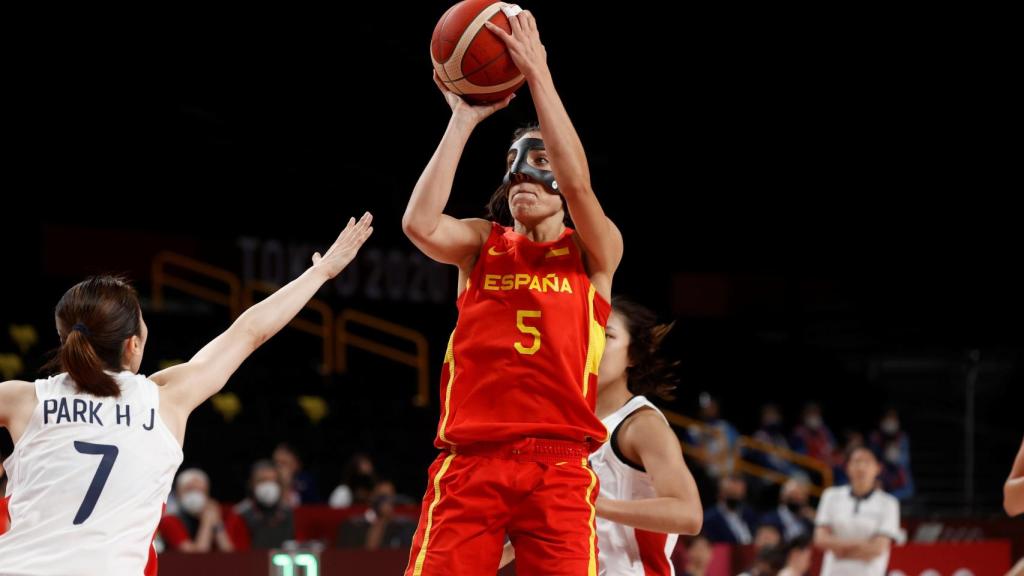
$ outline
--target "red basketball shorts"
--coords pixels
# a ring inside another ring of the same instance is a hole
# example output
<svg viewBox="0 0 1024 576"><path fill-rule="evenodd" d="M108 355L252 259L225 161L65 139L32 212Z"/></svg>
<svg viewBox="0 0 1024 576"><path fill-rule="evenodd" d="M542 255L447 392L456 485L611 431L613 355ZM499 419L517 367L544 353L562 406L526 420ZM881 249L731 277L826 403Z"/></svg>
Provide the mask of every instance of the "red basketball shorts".
<svg viewBox="0 0 1024 576"><path fill-rule="evenodd" d="M516 549L516 576L597 576L597 547L595 525L595 503L598 493L598 479L586 461L589 451L585 444L563 441L529 438L510 443L494 444L476 444L441 453L429 469L429 481L405 576L473 576L496 574L507 535Z"/></svg>

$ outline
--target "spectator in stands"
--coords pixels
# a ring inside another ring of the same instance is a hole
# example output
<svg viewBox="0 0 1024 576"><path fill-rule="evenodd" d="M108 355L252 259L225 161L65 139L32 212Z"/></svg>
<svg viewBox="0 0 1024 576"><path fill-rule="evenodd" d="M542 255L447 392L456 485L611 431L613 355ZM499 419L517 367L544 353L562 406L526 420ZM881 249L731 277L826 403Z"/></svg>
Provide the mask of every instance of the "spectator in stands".
<svg viewBox="0 0 1024 576"><path fill-rule="evenodd" d="M281 442L272 453L272 459L282 479L283 487L283 497L285 504L293 508L303 504L308 504L318 502L319 498L314 477L308 472L303 470L301 459L291 445Z"/></svg>
<svg viewBox="0 0 1024 576"><path fill-rule="evenodd" d="M809 486L806 480L796 476L786 481L781 490L777 508L765 514L761 520L761 525L771 525L776 527L782 535L784 541L788 543L800 537L808 537L813 536L815 511L809 504Z"/></svg>
<svg viewBox="0 0 1024 576"><path fill-rule="evenodd" d="M914 494L915 488L910 468L910 454L909 439L907 435L901 428L899 415L896 409L890 408L883 414L878 427L870 436L870 448L882 458L882 467L881 480L884 490L901 501L909 500Z"/></svg>
<svg viewBox="0 0 1024 576"><path fill-rule="evenodd" d="M791 450L790 445L783 430L782 414L776 404L765 404L761 410L761 426L754 434L754 439L781 449ZM749 457L754 463L785 474L791 474L794 470L794 466L788 461L775 455L767 454L762 451L755 451Z"/></svg>
<svg viewBox="0 0 1024 576"><path fill-rule="evenodd" d="M836 443L834 435L824 423L820 406L815 403L809 403L803 408L802 423L795 429L793 434L792 445L795 450L810 457L818 459L830 465L836 464Z"/></svg>
<svg viewBox="0 0 1024 576"><path fill-rule="evenodd" d="M1009 477L1004 486L1004 508L1009 516L1015 516L1024 513L1024 440L1022 444L1014 463Z"/></svg>
<svg viewBox="0 0 1024 576"><path fill-rule="evenodd" d="M179 473L175 485L175 495L178 503L177 512L173 514L167 514L160 520L159 531L167 549L189 553L197 553L213 551L229 552L248 548L248 534L243 522L233 511L210 498L210 482L206 473L197 468L189 468Z"/></svg>
<svg viewBox="0 0 1024 576"><path fill-rule="evenodd" d="M686 553L685 562L685 568L682 576L706 576L712 559L712 549L710 541L704 535L697 535L687 540L685 546Z"/></svg>
<svg viewBox="0 0 1024 576"><path fill-rule="evenodd" d="M329 505L334 508L347 508L354 505L366 505L370 503L372 493L377 481L374 464L367 454L356 453L349 459L342 476L342 483L334 489L329 498Z"/></svg>
<svg viewBox="0 0 1024 576"><path fill-rule="evenodd" d="M803 576L809 573L812 562L812 545L810 536L802 536L789 543L785 548L785 554L786 558L785 565L782 570L778 573L778 576Z"/></svg>
<svg viewBox="0 0 1024 576"><path fill-rule="evenodd" d="M781 545L783 542L781 531L775 526L770 524L761 524L757 526L754 536L753 545L757 550L761 550L769 548L775 548Z"/></svg>
<svg viewBox="0 0 1024 576"><path fill-rule="evenodd" d="M398 502L394 486L390 481L381 481L375 487L372 494L370 508L362 515L348 519L340 526L337 538L337 547L372 550L383 549L407 549L411 546L417 523L413 519L395 514L395 507Z"/></svg>
<svg viewBox="0 0 1024 576"><path fill-rule="evenodd" d="M758 550L757 555L753 564L748 570L740 574L740 576L776 576L778 572L783 566L785 561L784 550L780 547L769 547Z"/></svg>
<svg viewBox="0 0 1024 576"><path fill-rule="evenodd" d="M879 488L877 480L882 467L874 453L869 448L861 447L853 450L848 459L847 471L851 484L826 489L818 506L814 544L826 552L821 574L823 576L854 574L866 576L885 576L892 542L902 541L899 501Z"/></svg>
<svg viewBox="0 0 1024 576"><path fill-rule="evenodd" d="M730 473L732 465L731 451L738 437L738 432L732 424L720 417L719 402L707 392L701 394L699 398L700 408L700 419L712 430L701 430L691 431L698 446L704 450L707 455L706 469L711 476L717 478Z"/></svg>
<svg viewBox="0 0 1024 576"><path fill-rule="evenodd" d="M283 488L280 475L274 464L268 460L260 460L253 465L249 483L249 496L236 507L235 511L245 522L250 536L252 549L267 549L280 547L286 542L294 539L294 521L292 509L282 501Z"/></svg>
<svg viewBox="0 0 1024 576"><path fill-rule="evenodd" d="M716 506L706 509L702 534L706 536L711 542L737 544L751 544L753 540L754 528L756 524L756 518L751 510L745 504L747 487L744 479L737 475L728 475L719 480L718 501Z"/></svg>

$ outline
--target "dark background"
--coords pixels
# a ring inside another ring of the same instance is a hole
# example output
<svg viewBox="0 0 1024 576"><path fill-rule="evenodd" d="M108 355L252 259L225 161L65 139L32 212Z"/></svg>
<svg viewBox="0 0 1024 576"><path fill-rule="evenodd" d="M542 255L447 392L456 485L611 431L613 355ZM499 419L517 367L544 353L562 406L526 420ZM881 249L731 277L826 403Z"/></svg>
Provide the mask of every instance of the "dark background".
<svg viewBox="0 0 1024 576"><path fill-rule="evenodd" d="M693 415L698 392L708 390L722 399L723 415L749 434L763 401L781 401L791 424L805 400L820 400L832 429L871 429L885 404L899 405L911 436L924 510L983 513L994 511L1020 436L1022 321L1019 214L1006 197L1013 189L996 174L1012 158L992 134L1007 130L999 108L1005 81L977 65L977 39L931 30L929 15L745 12L734 7L715 14L678 6L605 6L548 2L533 6L557 86L588 151L595 191L625 237L626 255L613 287L679 322L667 347L681 362L682 385L674 409ZM177 11L27 25L6 89L7 184L0 196L2 254L0 322L37 325L41 343L26 355L24 378L31 378L55 342L51 308L66 288L90 272L126 271L148 297L150 260L158 250L172 249L251 278L286 280L295 274L274 264L275 249L305 254L332 239L348 216L373 211L380 259L396 254L431 274L430 288L448 296L416 303L401 289L404 271L384 278L380 291L368 286L375 264L361 258L349 298L325 290L332 307L364 310L427 333L437 361L454 320L454 274L424 265L399 229L405 201L444 129L449 111L430 79L429 34L448 3L425 2L317 12L283 7L227 13ZM314 372L316 342L286 332L255 356L229 384L246 406L239 420L228 424L206 405L191 421L185 460L212 470L215 496L240 499L248 465L282 439L298 443L327 495L351 451L369 450L402 491L418 496L423 488L438 406L412 407L412 373L368 356L356 357L348 376L324 379ZM535 116L525 87L511 107L482 123L467 146L449 206L453 216L477 216L502 175L503 154L513 129ZM153 373L161 359L185 358L228 324L226 313L180 299L183 313L155 315L144 372ZM973 350L980 361L977 395L976 494L964 494L964 383ZM293 403L296 394L321 394L333 408L328 420L311 427ZM248 269L243 245L258 245ZM16 348L0 333L0 353Z"/></svg>

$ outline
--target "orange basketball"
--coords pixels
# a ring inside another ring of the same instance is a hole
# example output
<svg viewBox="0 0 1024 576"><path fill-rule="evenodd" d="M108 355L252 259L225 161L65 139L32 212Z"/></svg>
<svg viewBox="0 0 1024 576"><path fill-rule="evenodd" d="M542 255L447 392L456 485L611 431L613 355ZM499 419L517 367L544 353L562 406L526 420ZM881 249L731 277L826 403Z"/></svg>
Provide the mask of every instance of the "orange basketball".
<svg viewBox="0 0 1024 576"><path fill-rule="evenodd" d="M508 16L517 14L520 10L517 5L491 0L463 0L446 11L435 27L431 42L431 58L437 75L448 89L474 103L487 103L499 101L522 86L526 80L513 62L503 41L485 27L484 22L489 21L511 34Z"/></svg>

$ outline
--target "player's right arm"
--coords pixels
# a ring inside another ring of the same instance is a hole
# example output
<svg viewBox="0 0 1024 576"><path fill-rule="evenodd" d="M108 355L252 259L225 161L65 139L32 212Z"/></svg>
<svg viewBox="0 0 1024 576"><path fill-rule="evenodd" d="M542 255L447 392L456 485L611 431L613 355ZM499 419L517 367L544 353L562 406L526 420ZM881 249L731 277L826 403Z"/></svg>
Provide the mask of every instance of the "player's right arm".
<svg viewBox="0 0 1024 576"><path fill-rule="evenodd" d="M470 135L477 124L490 115L508 105L513 95L498 103L482 106L471 105L445 87L435 74L434 80L452 110L450 121L442 139L415 186L402 221L403 231L415 245L429 257L440 262L467 268L479 252L490 231L490 223L480 219L457 219L443 213L449 198L458 164Z"/></svg>
<svg viewBox="0 0 1024 576"><path fill-rule="evenodd" d="M0 382L0 427L8 429L15 443L19 440L37 403L34 382L13 380L11 381Z"/></svg>

